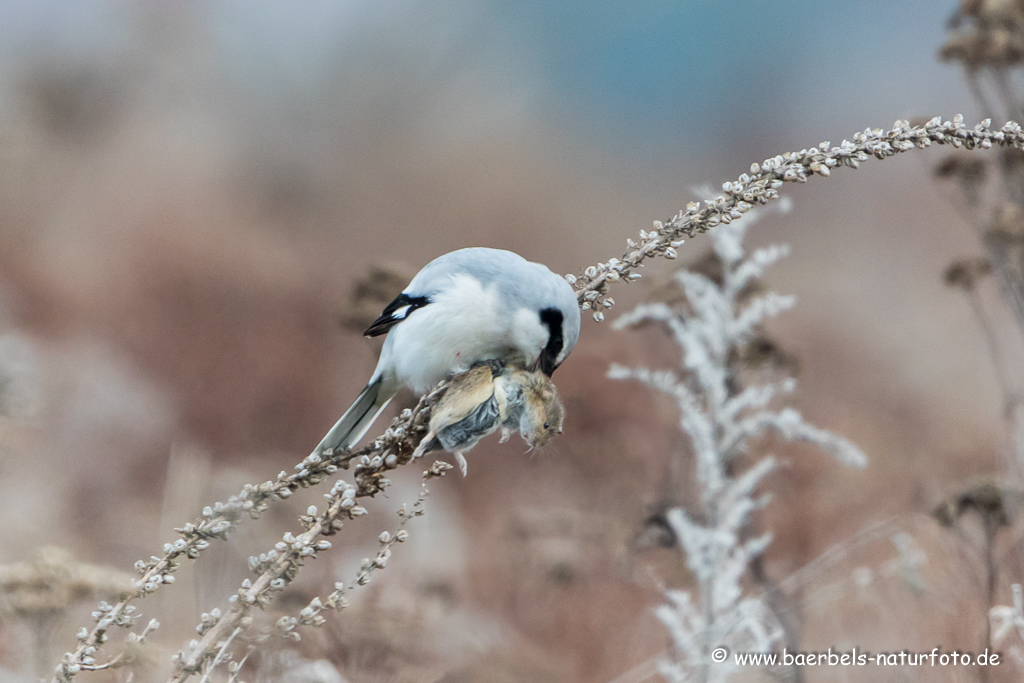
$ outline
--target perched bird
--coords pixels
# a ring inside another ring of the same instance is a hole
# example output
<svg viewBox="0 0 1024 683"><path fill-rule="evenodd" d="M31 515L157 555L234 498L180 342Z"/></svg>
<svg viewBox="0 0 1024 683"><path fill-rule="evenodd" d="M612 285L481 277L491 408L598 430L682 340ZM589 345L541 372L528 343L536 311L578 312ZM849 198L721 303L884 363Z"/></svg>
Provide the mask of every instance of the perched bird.
<svg viewBox="0 0 1024 683"><path fill-rule="evenodd" d="M454 377L432 413L428 432L412 457L418 457L429 451L443 449L455 455L463 475L467 474L467 462L463 454L471 449L483 438L501 429L503 443L515 429L532 447L543 446L557 433L561 433L564 420L564 407L553 383L548 376L538 371L524 371L509 367L498 361L485 361Z"/></svg>
<svg viewBox="0 0 1024 683"><path fill-rule="evenodd" d="M466 371L479 361L494 360L551 375L576 345L580 328L580 312L573 287L542 264L533 263L509 251L486 248L467 248L448 253L428 263L364 334L370 336L388 335L369 383L314 451L318 453L328 449L350 449L364 434L402 385L419 395L453 374Z"/></svg>

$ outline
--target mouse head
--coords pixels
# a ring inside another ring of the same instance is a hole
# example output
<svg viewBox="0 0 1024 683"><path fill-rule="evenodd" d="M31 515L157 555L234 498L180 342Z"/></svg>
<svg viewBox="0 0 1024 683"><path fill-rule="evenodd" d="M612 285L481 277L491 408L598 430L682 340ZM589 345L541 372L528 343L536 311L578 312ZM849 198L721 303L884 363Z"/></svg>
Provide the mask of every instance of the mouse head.
<svg viewBox="0 0 1024 683"><path fill-rule="evenodd" d="M565 415L565 409L555 386L549 377L539 372L530 372L525 380L523 388L524 409L520 422L520 435L533 447L543 447L557 434L562 433Z"/></svg>

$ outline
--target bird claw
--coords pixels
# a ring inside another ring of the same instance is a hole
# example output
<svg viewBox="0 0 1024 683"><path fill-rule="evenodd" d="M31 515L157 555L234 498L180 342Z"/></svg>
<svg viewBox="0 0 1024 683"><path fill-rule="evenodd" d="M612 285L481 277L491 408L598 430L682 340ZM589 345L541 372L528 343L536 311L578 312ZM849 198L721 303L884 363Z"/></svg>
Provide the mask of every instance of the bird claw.
<svg viewBox="0 0 1024 683"><path fill-rule="evenodd" d="M512 433L510 429L504 426L501 430L501 435L499 443L504 443L508 441Z"/></svg>

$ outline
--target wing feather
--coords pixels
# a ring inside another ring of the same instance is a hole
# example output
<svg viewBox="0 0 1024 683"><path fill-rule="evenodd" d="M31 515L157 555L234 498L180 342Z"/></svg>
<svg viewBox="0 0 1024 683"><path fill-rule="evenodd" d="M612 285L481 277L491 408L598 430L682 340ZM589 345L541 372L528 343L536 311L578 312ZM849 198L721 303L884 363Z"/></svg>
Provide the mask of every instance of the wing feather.
<svg viewBox="0 0 1024 683"><path fill-rule="evenodd" d="M422 296L411 296L403 292L386 306L382 313L370 326L364 333L365 336L373 337L385 334L401 321L406 319L412 312L431 303L430 297Z"/></svg>

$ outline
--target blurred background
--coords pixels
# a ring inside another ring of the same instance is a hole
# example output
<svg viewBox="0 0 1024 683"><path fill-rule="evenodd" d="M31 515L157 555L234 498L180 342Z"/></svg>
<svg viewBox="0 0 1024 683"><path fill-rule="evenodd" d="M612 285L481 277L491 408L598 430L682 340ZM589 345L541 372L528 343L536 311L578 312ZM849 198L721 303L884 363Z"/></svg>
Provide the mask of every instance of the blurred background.
<svg viewBox="0 0 1024 683"><path fill-rule="evenodd" d="M621 254L626 240L765 158L908 118L980 114L958 66L937 60L956 3L913 0L590 3L227 1L157 3L8 0L0 18L0 564L57 568L84 563L121 572L153 554L202 508L301 460L354 398L373 370L379 343L359 333L416 270L437 255L464 246L507 247L565 274ZM871 459L867 470L849 471L807 449L772 444L788 465L765 485L777 497L764 516L776 539L766 554L770 572L782 579L835 545L885 523L910 533L928 557L926 588L855 584L856 568L883 566L896 552L886 539L857 544L815 582L818 589L853 586L803 608L806 649L844 643L877 650L976 648L986 625L982 570L927 513L968 481L1006 472L1004 405L982 333L965 299L942 284L942 273L951 260L980 252L976 233L932 174L941 152L917 152L787 189L794 210L762 220L750 234L750 245L788 242L793 255L770 272L768 287L799 297L796 309L773 322L770 332L799 362L797 405L812 422L854 440ZM666 585L687 584L679 552L653 543L644 531L664 500L665 457L682 447L675 406L640 387L604 378L610 362L672 368L677 352L655 332L616 332L585 317L579 347L555 377L568 408L565 434L539 454L491 439L471 454L470 476L434 482L427 509L376 584L283 656L331 663L322 680L379 681L639 681L668 638L651 612ZM287 501L179 574L179 583L139 605L162 622L144 675L160 678L204 611L221 606L246 575L245 557L270 547L321 490ZM0 670L13 682L51 671L95 603L91 593L73 607L0 612ZM275 609L292 610L355 572L400 503L415 500L419 478L411 471L305 575ZM649 286L618 290L612 317L653 294ZM707 246L699 236L682 247L682 260L698 260ZM937 671L928 680L974 680L975 671ZM644 280L667 276L674 262L649 263ZM808 680L832 680L835 672L809 672ZM999 584L1002 602L1009 602L1009 575Z"/></svg>

